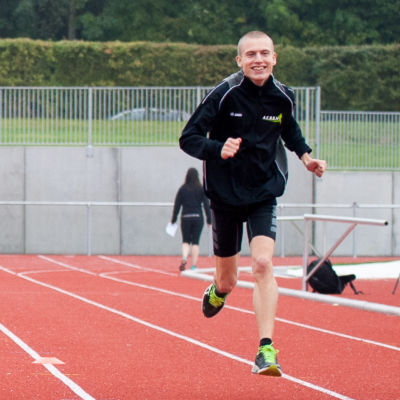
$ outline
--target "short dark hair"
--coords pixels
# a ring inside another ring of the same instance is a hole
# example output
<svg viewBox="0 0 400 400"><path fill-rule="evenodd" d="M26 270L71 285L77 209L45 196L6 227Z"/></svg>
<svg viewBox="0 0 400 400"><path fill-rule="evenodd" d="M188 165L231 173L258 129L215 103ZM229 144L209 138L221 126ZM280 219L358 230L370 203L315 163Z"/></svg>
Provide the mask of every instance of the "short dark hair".
<svg viewBox="0 0 400 400"><path fill-rule="evenodd" d="M242 44L246 39L259 38L263 38L265 37L270 39L273 44L273 41L271 37L267 34L265 32L259 31L250 31L242 36L239 41L237 47L237 52L239 56L240 54Z"/></svg>

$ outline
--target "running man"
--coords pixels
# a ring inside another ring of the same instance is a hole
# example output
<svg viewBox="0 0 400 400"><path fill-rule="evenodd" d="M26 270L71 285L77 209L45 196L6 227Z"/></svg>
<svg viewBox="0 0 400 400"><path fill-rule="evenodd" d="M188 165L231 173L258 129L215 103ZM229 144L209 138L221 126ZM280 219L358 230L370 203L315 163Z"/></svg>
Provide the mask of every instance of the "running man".
<svg viewBox="0 0 400 400"><path fill-rule="evenodd" d="M307 144L293 115L294 105L293 91L275 79L272 73L277 60L272 39L265 32L253 31L246 34L239 40L236 61L240 71L226 78L207 95L187 123L180 138L180 147L188 154L204 161L204 187L212 208L213 243L216 267L214 282L205 290L202 307L204 315L209 318L215 316L223 307L228 295L236 285L244 221L246 225L252 260L252 271L255 282L253 301L260 342L252 372L264 375L281 376L282 372L272 340L278 297L278 287L274 277L272 260L276 235L276 198L283 194L287 180L287 162L281 139L289 150L294 151L301 160L306 169L320 177L326 169L326 162L310 157L311 149Z"/></svg>

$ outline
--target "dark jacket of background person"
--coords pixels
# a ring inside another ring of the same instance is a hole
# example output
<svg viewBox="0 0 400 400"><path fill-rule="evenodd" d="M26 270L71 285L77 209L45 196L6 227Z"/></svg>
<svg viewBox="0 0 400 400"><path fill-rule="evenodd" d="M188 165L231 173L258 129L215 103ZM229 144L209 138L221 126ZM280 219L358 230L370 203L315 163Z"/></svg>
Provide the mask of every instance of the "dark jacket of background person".
<svg viewBox="0 0 400 400"><path fill-rule="evenodd" d="M207 224L211 224L211 214L208 200L203 190L202 186L191 186L188 184L183 184L179 189L176 196L173 211L171 222L176 223L180 209L182 208L181 218L203 218L202 205L205 212Z"/></svg>

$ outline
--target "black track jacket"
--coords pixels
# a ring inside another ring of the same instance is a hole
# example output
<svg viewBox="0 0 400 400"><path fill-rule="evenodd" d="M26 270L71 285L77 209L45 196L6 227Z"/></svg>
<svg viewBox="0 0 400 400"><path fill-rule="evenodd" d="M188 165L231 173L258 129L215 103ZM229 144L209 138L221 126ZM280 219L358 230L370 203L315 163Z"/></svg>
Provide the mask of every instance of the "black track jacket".
<svg viewBox="0 0 400 400"><path fill-rule="evenodd" d="M184 129L179 141L181 149L190 155L204 161L204 186L207 196L216 202L232 205L247 205L278 197L283 194L287 180L287 168L286 155L280 137L284 142L286 147L300 156L312 150L306 143L299 126L293 116L294 104L294 96L292 90L275 79L272 74L262 88L256 85L240 71L224 80L207 95L191 117ZM221 152L224 142L230 137L243 139L238 152L234 157L226 160L221 159Z"/></svg>

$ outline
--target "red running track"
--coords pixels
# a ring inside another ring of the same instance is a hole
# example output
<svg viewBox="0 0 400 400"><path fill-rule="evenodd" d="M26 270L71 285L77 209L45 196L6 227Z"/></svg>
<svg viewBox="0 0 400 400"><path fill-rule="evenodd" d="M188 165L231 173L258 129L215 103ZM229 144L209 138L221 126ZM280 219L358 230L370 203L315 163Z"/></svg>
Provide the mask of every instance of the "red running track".
<svg viewBox="0 0 400 400"><path fill-rule="evenodd" d="M258 344L257 331L252 310L250 290L237 287L229 297L226 309L213 319L203 318L200 307L202 294L208 283L182 277L177 273L178 257L92 256L8 256L0 255L0 352L0 399L70 400L81 399L113 400L190 398L195 399L336 399L395 400L400 398L400 326L398 317L288 297L280 295L274 340L284 372L282 379L253 375L250 371Z"/></svg>

